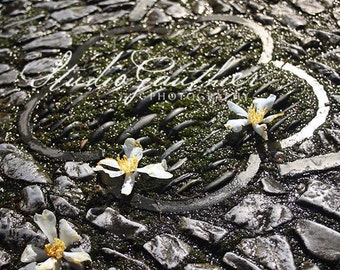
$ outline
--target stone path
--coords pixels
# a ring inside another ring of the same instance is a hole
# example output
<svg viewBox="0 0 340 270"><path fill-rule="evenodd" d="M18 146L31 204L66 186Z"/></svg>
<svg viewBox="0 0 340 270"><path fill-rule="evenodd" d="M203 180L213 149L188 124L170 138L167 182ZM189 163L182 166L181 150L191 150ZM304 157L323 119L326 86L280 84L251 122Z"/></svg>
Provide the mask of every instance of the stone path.
<svg viewBox="0 0 340 270"><path fill-rule="evenodd" d="M173 1L163 0L48 1L5 0L0 3L0 269L35 269L35 255L30 262L21 262L21 255L27 245L43 247L47 240L34 221L34 215L46 209L52 210L58 220L65 219L72 224L82 239L66 250L88 252L93 260L83 262L84 269L306 269L340 269L339 223L340 209L339 173L340 117L339 65L340 61L340 4L331 0L260 0L243 2L224 0ZM104 157L116 158L122 151L125 138L137 138L144 150L140 167L166 160L172 179L156 179L140 173L130 196L120 194L123 179L110 179L107 174L94 171L97 162ZM268 141L264 141L250 126L237 133L225 128L226 121L239 117L228 108L228 100L248 109L254 98L267 98L271 93L276 96L271 113L285 113L267 125ZM79 269L76 261L62 260L61 269Z"/></svg>

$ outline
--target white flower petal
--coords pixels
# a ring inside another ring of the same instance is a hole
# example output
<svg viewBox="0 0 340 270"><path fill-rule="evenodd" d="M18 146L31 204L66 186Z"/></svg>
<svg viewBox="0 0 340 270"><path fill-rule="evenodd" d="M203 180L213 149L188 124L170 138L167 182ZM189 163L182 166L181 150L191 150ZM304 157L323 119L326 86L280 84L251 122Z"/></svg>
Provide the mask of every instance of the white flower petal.
<svg viewBox="0 0 340 270"><path fill-rule="evenodd" d="M124 172L122 171L115 171L103 168L102 166L98 165L95 168L96 171L102 171L108 174L111 178L115 178L120 176L124 174Z"/></svg>
<svg viewBox="0 0 340 270"><path fill-rule="evenodd" d="M137 171L139 172L148 174L149 176L161 179L168 179L172 177L173 175L165 170L166 166L165 160L160 163L148 165L142 168L138 168Z"/></svg>
<svg viewBox="0 0 340 270"><path fill-rule="evenodd" d="M27 245L21 256L21 262L27 263L32 262L40 262L48 258L48 257L44 250L40 248L31 245Z"/></svg>
<svg viewBox="0 0 340 270"><path fill-rule="evenodd" d="M285 114L283 113L284 112L280 113L268 116L269 117L264 118L262 122L265 123L269 123L278 117L282 116Z"/></svg>
<svg viewBox="0 0 340 270"><path fill-rule="evenodd" d="M135 181L135 179L136 173L128 173L130 174L126 174L124 182L121 189L121 193L125 195L130 195L134 185Z"/></svg>
<svg viewBox="0 0 340 270"><path fill-rule="evenodd" d="M34 220L35 222L39 227L42 231L47 237L50 243L52 243L54 242L54 238L57 238L56 223L56 218L54 214L50 211L46 209L42 212L41 216L40 214L35 214L34 216Z"/></svg>
<svg viewBox="0 0 340 270"><path fill-rule="evenodd" d="M98 164L99 165L104 165L115 168L115 169L119 169L119 166L117 160L112 158L106 158L104 159L99 161ZM97 168L93 169L96 170L96 169Z"/></svg>
<svg viewBox="0 0 340 270"><path fill-rule="evenodd" d="M261 109L267 108L266 109L267 113L272 107L276 99L276 96L274 94L270 94L269 97L265 98L255 98L253 102L257 111Z"/></svg>
<svg viewBox="0 0 340 270"><path fill-rule="evenodd" d="M232 102L233 101L228 101L227 103L230 110L234 112L235 113L240 116L247 117L248 115L246 111L238 105Z"/></svg>
<svg viewBox="0 0 340 270"><path fill-rule="evenodd" d="M232 120L228 120L228 121L225 125L225 126L227 129L231 129L235 132L240 132L244 126L248 125L248 120L246 119L234 119Z"/></svg>
<svg viewBox="0 0 340 270"><path fill-rule="evenodd" d="M266 124L260 124L262 125L257 124L256 125L252 125L254 130L265 140L268 140L268 138L267 131L266 133L267 128Z"/></svg>
<svg viewBox="0 0 340 270"><path fill-rule="evenodd" d="M81 239L81 237L70 225L65 219L61 219L59 222L59 236L60 240L64 242L66 246L67 247L77 241Z"/></svg>
<svg viewBox="0 0 340 270"><path fill-rule="evenodd" d="M55 270L60 269L60 264L56 258L51 257L45 261L41 263L37 264L35 269L38 270Z"/></svg>
<svg viewBox="0 0 340 270"><path fill-rule="evenodd" d="M87 261L91 261L91 258L89 254L83 251L78 251L80 252L64 252L63 257L65 259L70 262L80 265L81 265L82 262Z"/></svg>
<svg viewBox="0 0 340 270"><path fill-rule="evenodd" d="M138 161L141 159L143 154L142 155L143 150L139 143L139 142L132 138L127 138L124 143L123 148L124 152L128 158L132 156L132 155L136 155L138 159Z"/></svg>

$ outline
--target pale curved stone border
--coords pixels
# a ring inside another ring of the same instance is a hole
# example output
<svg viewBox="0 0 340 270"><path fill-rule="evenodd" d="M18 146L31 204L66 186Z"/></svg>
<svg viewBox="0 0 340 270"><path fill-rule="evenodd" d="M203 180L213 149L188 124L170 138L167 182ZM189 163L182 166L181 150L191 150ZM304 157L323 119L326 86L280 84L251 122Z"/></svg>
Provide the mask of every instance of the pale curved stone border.
<svg viewBox="0 0 340 270"><path fill-rule="evenodd" d="M198 19L199 22L208 21L215 21L215 20L231 22L244 25L252 29L255 34L258 35L262 42L263 48L260 58L258 61L259 64L265 64L269 63L272 59L272 55L274 48L274 43L272 38L270 34L265 28L254 22L240 17L229 15L206 15L208 16L203 16Z"/></svg>
<svg viewBox="0 0 340 270"><path fill-rule="evenodd" d="M286 148L290 147L297 143L302 141L307 138L312 137L315 130L325 122L329 112L330 108L327 104L329 103L329 100L323 86L313 77L308 74L303 70L291 64L280 61L273 61L272 63L277 67L290 72L302 79L306 81L308 84L312 86L313 91L317 98L318 102L318 109L315 117L303 128L297 133L285 139L281 140L281 147Z"/></svg>

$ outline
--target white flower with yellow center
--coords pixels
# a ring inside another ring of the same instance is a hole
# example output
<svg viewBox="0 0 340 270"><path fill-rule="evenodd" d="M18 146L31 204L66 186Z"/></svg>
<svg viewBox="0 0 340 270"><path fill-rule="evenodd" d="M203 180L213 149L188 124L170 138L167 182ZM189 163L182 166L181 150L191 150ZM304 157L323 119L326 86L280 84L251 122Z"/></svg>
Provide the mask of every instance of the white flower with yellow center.
<svg viewBox="0 0 340 270"><path fill-rule="evenodd" d="M265 117L267 113L272 107L276 99L276 95L270 94L268 98L258 98L254 99L253 103L247 112L242 108L236 104L230 101L227 103L230 110L240 116L245 117L244 119L237 119L229 120L225 125L226 128L231 129L235 132L240 132L244 126L251 124L253 128L264 140L268 140L267 130L267 126L266 124L271 122L276 118L281 116L284 114L283 112Z"/></svg>
<svg viewBox="0 0 340 270"><path fill-rule="evenodd" d="M82 262L87 261L92 261L88 253L83 251L75 252L67 252L66 249L75 242L81 239L80 235L75 231L65 219L61 219L59 223L59 238L57 234L56 223L56 218L52 211L44 210L41 215L36 213L34 216L34 220L41 230L46 236L49 242L43 249L34 246L30 244L26 247L21 256L21 262L27 263L38 262L35 268L37 270L51 270L60 269L61 265L61 260L62 258L81 267Z"/></svg>
<svg viewBox="0 0 340 270"><path fill-rule="evenodd" d="M123 158L117 157L117 159L110 158L106 158L99 161L97 166L93 169L96 171L102 171L108 174L111 178L115 178L121 176L125 174L125 179L121 191L121 193L125 195L129 195L133 188L135 181L138 172L148 174L149 176L161 179L167 179L172 177L172 174L166 171L167 167L165 159L160 163L148 165L142 168L138 168L138 164L143 156L143 150L139 142L132 138L129 138L125 140L123 147L124 153ZM102 165L113 168L114 170L104 168Z"/></svg>

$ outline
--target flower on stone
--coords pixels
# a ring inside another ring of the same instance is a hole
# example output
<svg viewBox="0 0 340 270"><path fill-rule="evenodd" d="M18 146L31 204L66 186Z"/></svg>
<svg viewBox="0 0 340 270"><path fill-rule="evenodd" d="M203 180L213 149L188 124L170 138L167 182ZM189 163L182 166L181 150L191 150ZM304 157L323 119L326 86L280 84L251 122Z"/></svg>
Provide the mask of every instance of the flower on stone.
<svg viewBox="0 0 340 270"><path fill-rule="evenodd" d="M125 174L125 177L123 185L121 189L121 193L125 195L130 195L134 185L136 176L140 173L145 173L152 177L163 179L170 179L173 175L166 171L167 167L166 161L163 159L161 163L151 164L141 168L138 168L138 164L143 156L143 151L142 147L138 141L132 138L127 138L124 143L123 147L124 153L123 157L118 156L117 159L110 158L106 158L99 161L97 165L94 169L96 171L102 171L108 174L112 178L120 177ZM105 169L102 165L106 166Z"/></svg>
<svg viewBox="0 0 340 270"><path fill-rule="evenodd" d="M244 126L251 124L256 133L258 133L264 140L268 140L267 128L266 124L271 122L276 118L281 116L284 114L283 112L265 117L267 113L272 107L276 99L276 95L271 94L266 98L255 98L252 105L248 110L248 112L236 104L231 101L227 102L229 109L238 115L244 117L243 119L237 119L229 120L225 125L226 128L231 129L235 132L240 132Z"/></svg>
<svg viewBox="0 0 340 270"><path fill-rule="evenodd" d="M53 212L45 209L41 214L34 214L34 221L46 236L49 242L49 243L44 246L44 249L28 244L21 256L21 262L27 263L38 262L35 268L37 270L55 270L61 268L61 260L62 258L71 263L75 264L81 268L84 261L91 261L90 255L86 251L70 252L64 251L72 244L81 239L80 235L79 235L64 218L59 221L59 236L57 235L56 222L56 218Z"/></svg>

